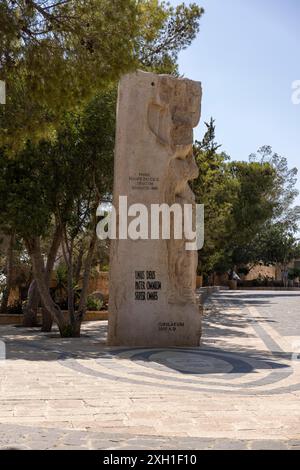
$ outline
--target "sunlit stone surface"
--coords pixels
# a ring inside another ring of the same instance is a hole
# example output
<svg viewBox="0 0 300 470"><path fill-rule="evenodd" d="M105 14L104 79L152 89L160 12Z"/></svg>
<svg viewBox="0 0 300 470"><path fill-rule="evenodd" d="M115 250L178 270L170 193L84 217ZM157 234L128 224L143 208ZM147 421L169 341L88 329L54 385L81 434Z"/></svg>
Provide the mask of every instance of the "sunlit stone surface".
<svg viewBox="0 0 300 470"><path fill-rule="evenodd" d="M200 83L185 79L179 79L166 75L158 75L140 71L123 77L119 86L115 162L114 203L118 213L120 196L127 196L128 209L132 204L144 204L150 212L151 204L177 204L183 208L185 204L194 204L194 196L187 182L197 177L198 171L192 152L193 136L193 129L200 120L201 88ZM161 234L158 240L144 239L117 239L112 242L110 267L109 345L148 346L198 346L201 333L201 318L195 296L195 286L197 259L197 251L186 251L186 239L175 239L172 235L173 221L171 216L171 238L167 240L162 239ZM128 217L128 224L137 217ZM124 223L119 219L119 227ZM149 218L149 235L151 227Z"/></svg>

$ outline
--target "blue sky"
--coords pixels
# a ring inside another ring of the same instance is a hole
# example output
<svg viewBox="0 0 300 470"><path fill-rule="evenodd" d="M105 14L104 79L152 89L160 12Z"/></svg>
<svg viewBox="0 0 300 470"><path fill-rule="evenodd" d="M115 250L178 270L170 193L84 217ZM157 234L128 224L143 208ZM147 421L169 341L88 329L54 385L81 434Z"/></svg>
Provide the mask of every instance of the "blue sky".
<svg viewBox="0 0 300 470"><path fill-rule="evenodd" d="M189 78L201 81L203 88L202 116L201 122L195 132L195 137L200 139L204 132L204 121L208 121L212 115L216 120L216 129L217 141L223 145L223 149L234 159L247 159L248 155L263 145L271 145L275 151L287 157L291 166L296 166L299 170L300 152L300 105L291 104L292 82L300 79L300 0L195 0L197 4L204 7L205 13L201 21L201 29L197 38L189 48L181 53L179 59L179 72ZM171 0L171 4L176 5L182 1ZM300 191L300 174L297 187Z"/></svg>

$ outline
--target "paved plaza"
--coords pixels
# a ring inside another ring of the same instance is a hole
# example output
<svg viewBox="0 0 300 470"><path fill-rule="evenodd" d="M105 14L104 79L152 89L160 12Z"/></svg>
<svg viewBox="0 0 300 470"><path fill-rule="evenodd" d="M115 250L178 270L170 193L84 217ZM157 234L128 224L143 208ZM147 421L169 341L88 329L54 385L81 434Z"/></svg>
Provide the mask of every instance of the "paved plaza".
<svg viewBox="0 0 300 470"><path fill-rule="evenodd" d="M223 291L212 297L206 305L204 313L202 342L199 348L146 349L142 348L107 348L106 344L107 322L85 322L82 338L76 339L61 339L55 330L50 334L41 333L38 329L7 326L0 326L0 339L5 340L7 360L0 362L0 448L9 449L300 449L300 358L296 355L300 348L300 314L299 310L300 292L290 291Z"/></svg>

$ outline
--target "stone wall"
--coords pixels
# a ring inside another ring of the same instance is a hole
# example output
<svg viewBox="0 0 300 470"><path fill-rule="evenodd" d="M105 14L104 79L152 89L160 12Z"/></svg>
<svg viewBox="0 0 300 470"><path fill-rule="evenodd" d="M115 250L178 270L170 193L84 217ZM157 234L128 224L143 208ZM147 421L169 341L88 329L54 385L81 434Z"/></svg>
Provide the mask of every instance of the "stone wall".
<svg viewBox="0 0 300 470"><path fill-rule="evenodd" d="M22 325L23 321L23 315L21 314L0 314L0 325ZM108 313L107 309L102 311L87 311L85 317L84 316L84 321L100 321L107 320L108 318ZM38 316L38 320L41 321L41 315L39 312ZM67 315L67 311L64 311L64 314Z"/></svg>

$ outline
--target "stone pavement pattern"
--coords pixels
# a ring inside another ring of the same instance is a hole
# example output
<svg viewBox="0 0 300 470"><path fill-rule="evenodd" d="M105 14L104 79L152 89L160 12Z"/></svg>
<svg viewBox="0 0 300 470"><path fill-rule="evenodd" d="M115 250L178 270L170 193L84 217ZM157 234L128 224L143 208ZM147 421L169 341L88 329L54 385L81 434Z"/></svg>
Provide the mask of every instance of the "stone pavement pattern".
<svg viewBox="0 0 300 470"><path fill-rule="evenodd" d="M298 292L234 292L224 291L213 296L206 306L204 314L204 337L200 348L109 348L105 345L107 322L85 323L82 339L60 339L55 331L51 334L44 334L35 329L16 328L11 326L0 327L0 338L6 341L8 360L0 362L0 448L35 449L284 449L300 449L300 362L297 355L300 320L297 316ZM288 326L292 320L294 328Z"/></svg>

